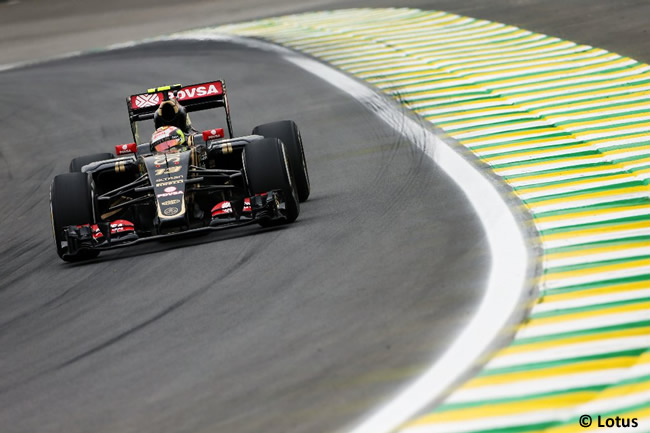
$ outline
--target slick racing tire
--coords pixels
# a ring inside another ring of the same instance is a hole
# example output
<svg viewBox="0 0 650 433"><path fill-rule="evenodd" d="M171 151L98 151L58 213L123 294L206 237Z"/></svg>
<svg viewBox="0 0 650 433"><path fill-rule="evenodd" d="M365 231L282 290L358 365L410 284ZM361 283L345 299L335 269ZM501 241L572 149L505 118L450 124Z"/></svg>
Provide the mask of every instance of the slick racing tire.
<svg viewBox="0 0 650 433"><path fill-rule="evenodd" d="M73 158L70 163L69 170L70 173L81 172L82 167L90 163L115 158L115 156L111 153L106 152L104 153L99 153Z"/></svg>
<svg viewBox="0 0 650 433"><path fill-rule="evenodd" d="M284 144L278 138L266 138L250 142L246 145L243 156L245 173L251 195L266 193L273 190L281 190L285 201L287 219L273 221L261 220L259 224L265 227L294 222L299 214L299 203L294 188L288 159Z"/></svg>
<svg viewBox="0 0 650 433"><path fill-rule="evenodd" d="M65 261L76 261L93 258L99 256L99 251L83 251L73 256L67 254L67 247L61 245L65 241L63 229L72 225L94 224L93 211L93 195L91 177L85 173L67 173L57 175L51 184L50 197L51 219L55 243L58 255Z"/></svg>
<svg viewBox="0 0 650 433"><path fill-rule="evenodd" d="M293 171L296 191L300 202L306 201L310 194L310 182L301 135L299 130L295 122L290 120L284 120L260 125L255 127L252 132L255 135L260 135L269 138L279 138L285 145L289 161Z"/></svg>

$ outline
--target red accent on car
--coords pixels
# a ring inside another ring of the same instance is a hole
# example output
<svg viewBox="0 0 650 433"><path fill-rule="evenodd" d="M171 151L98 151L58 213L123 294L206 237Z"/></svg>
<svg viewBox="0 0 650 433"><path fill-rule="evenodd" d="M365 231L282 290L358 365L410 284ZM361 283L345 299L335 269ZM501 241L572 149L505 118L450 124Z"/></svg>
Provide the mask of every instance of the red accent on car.
<svg viewBox="0 0 650 433"><path fill-rule="evenodd" d="M96 240L102 237L103 237L103 235L99 228L97 224L92 225L88 224L84 224L82 225L76 225L77 228L88 227L91 229L92 233L93 239Z"/></svg>
<svg viewBox="0 0 650 433"><path fill-rule="evenodd" d="M220 95L223 94L223 89L221 81L214 81L216 82L211 82L188 86L184 87L178 91L177 98L180 101ZM172 94L170 91L170 97Z"/></svg>
<svg viewBox="0 0 650 433"><path fill-rule="evenodd" d="M208 130L202 132L202 136L204 141L207 141L213 139L224 138L224 129L222 128L218 128L214 129Z"/></svg>
<svg viewBox="0 0 650 433"><path fill-rule="evenodd" d="M121 220L116 220L111 222L110 225L111 230L111 234L113 234L130 231L134 231L134 224L131 222L126 220L120 219Z"/></svg>
<svg viewBox="0 0 650 433"><path fill-rule="evenodd" d="M97 240L98 239L103 237L103 233L100 230L97 224L95 224L91 226L91 227L93 234L93 239Z"/></svg>
<svg viewBox="0 0 650 433"><path fill-rule="evenodd" d="M115 149L116 155L135 154L137 151L137 146L135 142L131 143L124 144L116 145L115 144Z"/></svg>
<svg viewBox="0 0 650 433"><path fill-rule="evenodd" d="M136 95L132 95L130 100L132 109L139 109L159 105L163 99L162 91L158 93L148 93Z"/></svg>
<svg viewBox="0 0 650 433"><path fill-rule="evenodd" d="M232 213L232 209L231 202L229 201L223 201L214 206L211 212L212 213L212 217L223 215L231 214Z"/></svg>
<svg viewBox="0 0 650 433"><path fill-rule="evenodd" d="M245 198L244 201L243 212L251 212L251 203L250 198Z"/></svg>

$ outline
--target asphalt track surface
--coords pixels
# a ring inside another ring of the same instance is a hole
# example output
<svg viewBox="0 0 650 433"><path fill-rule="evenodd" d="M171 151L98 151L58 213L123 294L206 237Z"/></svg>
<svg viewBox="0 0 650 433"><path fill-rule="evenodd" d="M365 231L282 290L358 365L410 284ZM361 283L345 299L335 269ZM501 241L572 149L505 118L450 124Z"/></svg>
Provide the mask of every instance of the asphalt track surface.
<svg viewBox="0 0 650 433"><path fill-rule="evenodd" d="M177 43L116 51L1 73L0 100L0 201L5 204L0 217L0 427L1 432L167 432L304 432L333 430L354 421L396 391L439 353L468 319L479 299L489 259L478 220L453 185L422 155L358 104L337 90L271 55L227 44ZM293 117L303 130L314 190L296 225L272 232L253 228L103 254L100 260L82 265L62 264L53 250L46 197L52 176L66 170L70 157L110 149L114 143L130 141L123 96L156 84L203 81L216 76L227 79L237 133L247 133L255 124ZM650 54L644 33L649 3L641 1L442 0L400 2L400 6L440 9L499 21L605 48L648 62ZM30 34L11 45L36 47L30 54L49 55L89 46L102 46L107 32L86 33L67 25L40 36L60 43L39 51ZM388 6L395 3L376 0L329 2L309 8ZM292 6L279 1L246 11L250 17L285 13ZM0 10L0 21L15 19L20 3L11 14ZM3 46L4 62L21 59ZM120 38L140 37L132 28L125 28ZM14 23L31 22L29 13ZM150 22L147 32L161 30ZM228 19L215 14L214 23ZM137 17L147 16L144 6Z"/></svg>
<svg viewBox="0 0 650 433"><path fill-rule="evenodd" d="M21 132L2 136L0 201L7 204L0 218L0 279L0 422L3 432L262 432L329 432L352 422L392 394L443 350L472 314L480 298L489 263L486 241L476 216L458 189L422 154L350 97L274 55L228 44L181 42L151 45L76 58L2 73L0 117L6 129ZM214 77L227 80L236 133L247 134L256 124L293 117L302 129L314 189L296 224L275 231L251 227L201 237L103 253L98 261L76 265L64 264L55 254L49 225L48 188L54 174L66 171L70 157L113 148L112 144L130 141L124 96L156 84L201 82Z"/></svg>

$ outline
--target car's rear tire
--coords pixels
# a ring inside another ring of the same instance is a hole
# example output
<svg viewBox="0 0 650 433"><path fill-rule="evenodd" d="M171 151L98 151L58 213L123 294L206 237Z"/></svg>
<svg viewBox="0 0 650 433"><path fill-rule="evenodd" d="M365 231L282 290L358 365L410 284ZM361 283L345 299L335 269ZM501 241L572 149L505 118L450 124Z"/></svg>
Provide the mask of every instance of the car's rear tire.
<svg viewBox="0 0 650 433"><path fill-rule="evenodd" d="M99 256L99 251L82 251L72 256L68 254L67 247L61 245L64 240L63 228L73 225L94 224L93 205L93 189L91 175L84 173L77 172L57 175L51 185L50 196L51 218L54 237L57 253L65 261L75 261L93 258Z"/></svg>
<svg viewBox="0 0 650 433"><path fill-rule="evenodd" d="M290 120L284 120L256 126L251 133L269 138L278 138L285 144L287 155L291 165L295 182L295 188L300 202L306 201L310 194L310 182L301 135L299 130L295 122Z"/></svg>
<svg viewBox="0 0 650 433"><path fill-rule="evenodd" d="M82 167L90 163L115 158L114 154L107 152L99 153L73 158L70 163L69 170L70 173L81 172Z"/></svg>
<svg viewBox="0 0 650 433"><path fill-rule="evenodd" d="M293 187L293 180L285 146L278 138L264 138L247 144L244 151L244 167L250 194L253 195L266 193L273 190L281 190L284 197L286 209L286 220L261 220L260 225L267 227L294 222L300 213L299 202Z"/></svg>

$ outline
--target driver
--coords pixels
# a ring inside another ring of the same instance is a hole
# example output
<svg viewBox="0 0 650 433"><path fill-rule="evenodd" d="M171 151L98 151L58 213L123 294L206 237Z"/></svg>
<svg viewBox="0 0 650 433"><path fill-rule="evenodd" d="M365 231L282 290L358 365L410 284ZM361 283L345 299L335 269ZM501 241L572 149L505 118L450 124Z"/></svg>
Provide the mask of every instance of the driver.
<svg viewBox="0 0 650 433"><path fill-rule="evenodd" d="M155 128L157 129L163 126L174 126L181 129L184 133L190 133L192 128L190 119L184 107L175 99L170 99L162 102L154 114L154 120Z"/></svg>
<svg viewBox="0 0 650 433"><path fill-rule="evenodd" d="M184 150L188 145L188 141L185 134L181 129L174 126L162 126L153 133L150 143L152 153L153 152L178 152Z"/></svg>

